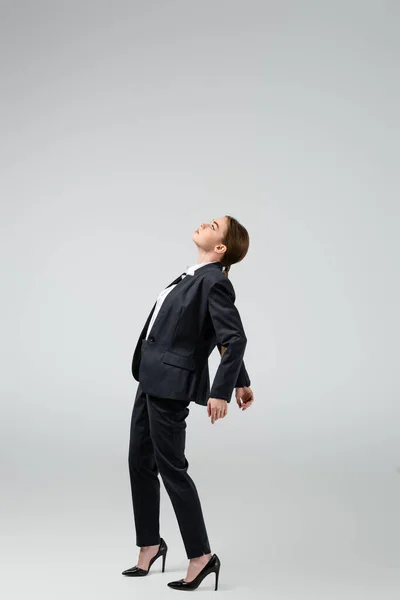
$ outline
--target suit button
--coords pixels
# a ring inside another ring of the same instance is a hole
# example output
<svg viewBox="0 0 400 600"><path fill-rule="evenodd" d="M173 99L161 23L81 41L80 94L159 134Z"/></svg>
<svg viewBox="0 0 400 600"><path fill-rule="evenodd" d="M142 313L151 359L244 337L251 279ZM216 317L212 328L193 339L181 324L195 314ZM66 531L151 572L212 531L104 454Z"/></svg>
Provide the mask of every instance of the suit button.
<svg viewBox="0 0 400 600"><path fill-rule="evenodd" d="M149 340L150 342L154 342L155 340L156 339L152 336L149 336Z"/></svg>

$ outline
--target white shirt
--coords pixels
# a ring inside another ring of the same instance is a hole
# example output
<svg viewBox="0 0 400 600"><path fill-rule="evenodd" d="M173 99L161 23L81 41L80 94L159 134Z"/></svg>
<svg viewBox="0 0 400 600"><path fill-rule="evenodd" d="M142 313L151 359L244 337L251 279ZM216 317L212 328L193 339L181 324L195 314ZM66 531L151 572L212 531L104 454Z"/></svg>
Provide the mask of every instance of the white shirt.
<svg viewBox="0 0 400 600"><path fill-rule="evenodd" d="M166 297L177 284L174 284L162 290L159 294L157 298L156 305L152 317L147 330L146 339L147 339L150 332L153 324L162 305ZM182 279L188 275L194 275L194 271L198 268L203 266L212 262L218 262L216 261L208 261L210 262L201 263L191 266L187 266L186 274L182 275Z"/></svg>

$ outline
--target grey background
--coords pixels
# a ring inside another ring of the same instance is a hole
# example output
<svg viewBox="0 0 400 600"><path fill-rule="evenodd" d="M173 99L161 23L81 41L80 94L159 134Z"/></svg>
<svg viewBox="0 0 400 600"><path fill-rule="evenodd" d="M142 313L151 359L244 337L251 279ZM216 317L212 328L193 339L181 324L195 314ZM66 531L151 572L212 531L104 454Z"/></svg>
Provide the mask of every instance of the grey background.
<svg viewBox="0 0 400 600"><path fill-rule="evenodd" d="M2 2L0 7L2 332L1 339L1 545L3 570L0 585L7 598L130 598L137 593L149 597L175 593L165 583L186 574L187 560L172 507L162 483L161 534L170 546L164 575L158 562L150 576L139 580L124 579L120 573L137 562L127 460L130 417L137 384L129 373L132 353L144 321L160 290L198 257L191 233L202 221L231 213L247 227L251 238L248 256L229 272L248 339L245 358L255 397L254 405L242 414L232 398L227 417L211 425L205 409L192 404L187 423L187 458L201 498L212 549L222 559L219 594L277 599L398 598L400 591L400 477L398 352L399 328L398 308L399 8L397 2L146 1L142 2ZM211 378L219 362L216 350L209 365ZM200 588L213 590L213 575Z"/></svg>

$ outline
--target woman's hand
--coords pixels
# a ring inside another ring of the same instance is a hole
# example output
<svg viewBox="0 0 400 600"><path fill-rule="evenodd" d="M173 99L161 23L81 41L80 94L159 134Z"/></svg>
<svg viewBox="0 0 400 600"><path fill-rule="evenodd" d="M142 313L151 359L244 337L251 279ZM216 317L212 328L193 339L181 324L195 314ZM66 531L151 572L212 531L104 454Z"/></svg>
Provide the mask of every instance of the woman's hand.
<svg viewBox="0 0 400 600"><path fill-rule="evenodd" d="M250 387L244 386L246 387L241 387L235 388L235 393L236 401L238 405L243 411L250 407L254 400L253 392Z"/></svg>
<svg viewBox="0 0 400 600"><path fill-rule="evenodd" d="M217 419L225 417L227 413L228 407L228 402L223 399L214 398L210 397L208 400L207 405L208 416L211 416L211 423L213 424Z"/></svg>

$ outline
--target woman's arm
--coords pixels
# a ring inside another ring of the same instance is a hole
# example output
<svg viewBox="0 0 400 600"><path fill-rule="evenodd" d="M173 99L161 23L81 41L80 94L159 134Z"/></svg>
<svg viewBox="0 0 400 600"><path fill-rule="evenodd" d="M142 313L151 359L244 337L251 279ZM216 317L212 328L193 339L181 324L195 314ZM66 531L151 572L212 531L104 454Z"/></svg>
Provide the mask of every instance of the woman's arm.
<svg viewBox="0 0 400 600"><path fill-rule="evenodd" d="M241 387L249 387L251 384L251 382L245 366L244 360L242 360L242 363L237 380L234 387L236 388ZM221 344L217 343L218 349L222 357L227 347L221 346Z"/></svg>
<svg viewBox="0 0 400 600"><path fill-rule="evenodd" d="M231 396L237 382L243 383L241 378L244 352L247 342L239 312L234 304L235 296L231 282L227 278L214 283L211 287L208 294L208 309L216 335L217 343L225 348L210 391L210 397L227 400L225 401L230 402Z"/></svg>

